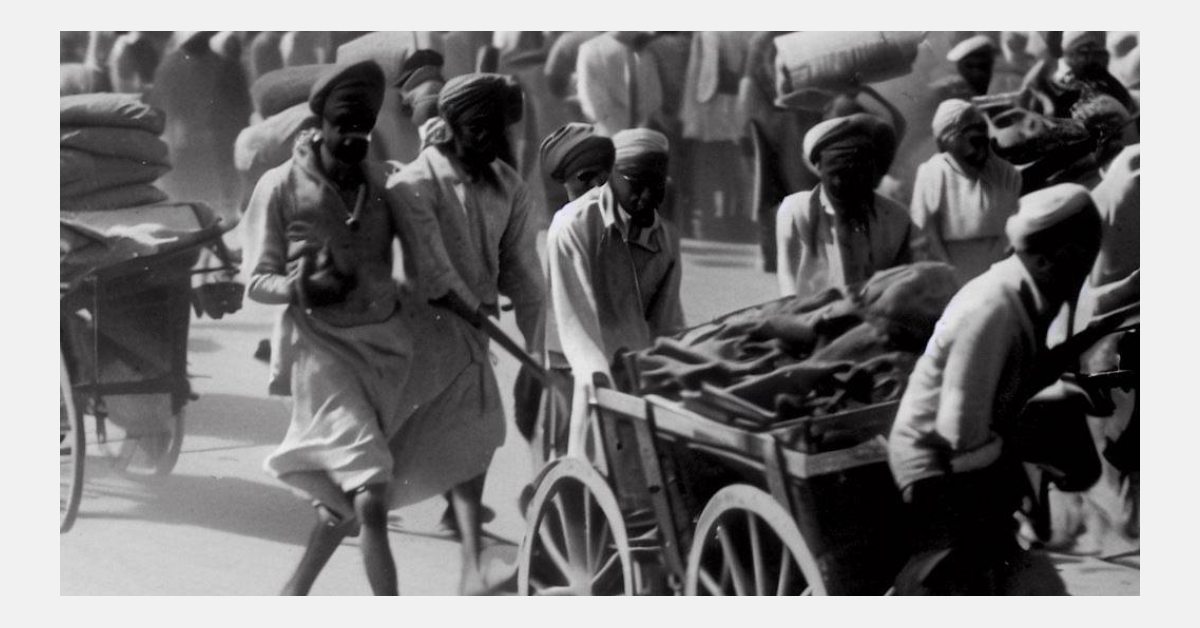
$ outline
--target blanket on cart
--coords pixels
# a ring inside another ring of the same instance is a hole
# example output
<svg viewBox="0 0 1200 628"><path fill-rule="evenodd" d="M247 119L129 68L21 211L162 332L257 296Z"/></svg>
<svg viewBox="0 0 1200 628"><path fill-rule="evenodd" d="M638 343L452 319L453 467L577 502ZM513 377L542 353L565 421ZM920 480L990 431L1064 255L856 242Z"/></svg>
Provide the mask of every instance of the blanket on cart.
<svg viewBox="0 0 1200 628"><path fill-rule="evenodd" d="M924 262L881 271L863 284L845 289L832 288L807 299L789 297L742 310L668 338L660 338L652 347L618 359L613 372L619 383L643 393L710 402L762 427L793 418L820 416L900 398L914 365L949 300L960 286L950 265Z"/></svg>

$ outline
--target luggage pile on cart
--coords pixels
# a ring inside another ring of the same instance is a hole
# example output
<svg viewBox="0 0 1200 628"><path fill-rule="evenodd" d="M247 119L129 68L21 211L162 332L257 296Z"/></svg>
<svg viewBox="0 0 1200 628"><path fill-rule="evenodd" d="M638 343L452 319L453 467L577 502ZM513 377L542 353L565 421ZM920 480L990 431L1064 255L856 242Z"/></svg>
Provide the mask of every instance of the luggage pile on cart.
<svg viewBox="0 0 1200 628"><path fill-rule="evenodd" d="M182 447L185 405L192 397L187 370L188 331L194 299L193 276L223 272L226 282L207 285L204 311L226 313L239 309L241 287L228 281L235 269L221 238L228 227L203 203L170 202L150 183L167 170L165 146L159 147L156 133L162 131L162 114L129 95L95 94L62 98L62 189L60 220L60 531L67 531L74 522L83 493L83 472L87 448L99 448L120 472L166 474L174 468ZM85 428L84 416L94 417L93 428Z"/></svg>

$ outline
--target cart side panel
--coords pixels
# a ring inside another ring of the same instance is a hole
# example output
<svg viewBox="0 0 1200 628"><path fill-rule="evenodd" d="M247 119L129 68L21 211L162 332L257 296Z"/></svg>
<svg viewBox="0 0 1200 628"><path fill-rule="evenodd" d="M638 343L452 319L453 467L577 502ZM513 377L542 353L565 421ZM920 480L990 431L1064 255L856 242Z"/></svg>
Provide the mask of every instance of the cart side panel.
<svg viewBox="0 0 1200 628"><path fill-rule="evenodd" d="M878 595L887 591L904 562L901 500L890 471L886 464L877 463L805 479L795 479L791 484L793 502L796 507L797 523L816 557L830 595Z"/></svg>

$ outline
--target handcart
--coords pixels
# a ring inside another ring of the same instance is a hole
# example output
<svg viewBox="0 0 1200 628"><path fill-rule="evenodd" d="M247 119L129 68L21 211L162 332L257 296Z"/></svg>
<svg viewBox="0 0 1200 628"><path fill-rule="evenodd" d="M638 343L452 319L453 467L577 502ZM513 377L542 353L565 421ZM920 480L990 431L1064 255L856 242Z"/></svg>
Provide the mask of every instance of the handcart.
<svg viewBox="0 0 1200 628"><path fill-rule="evenodd" d="M61 215L60 274L60 532L71 528L81 500L87 446L99 446L120 471L168 475L178 461L184 434L184 407L192 397L186 369L193 274L234 271L221 237L226 228L208 206L198 203L174 203L100 212ZM222 266L194 269L203 248L211 250ZM94 431L85 430L84 415L94 417Z"/></svg>
<svg viewBox="0 0 1200 628"><path fill-rule="evenodd" d="M793 419L759 431L736 421L739 408L728 408L728 416L715 418L711 406L701 415L689 400L675 401L656 395L641 396L614 390L599 381L588 398L600 440L598 465L608 470L606 475L586 460L568 457L552 461L541 471L528 512L527 527L519 557L518 592L527 595L638 595L655 594L728 595L884 594L905 560L898 537L900 498L886 464L886 438L899 402L875 404L828 416Z"/></svg>
<svg viewBox="0 0 1200 628"><path fill-rule="evenodd" d="M887 594L907 558L901 498L887 464L887 439L900 401L862 405L836 413L774 422L754 406L741 406L731 397L687 391L677 400L654 394L615 390L605 381L596 381L587 393L592 423L599 436L594 459L566 457L550 461L540 472L529 508L518 564L518 593L525 595L812 595ZM1127 309L1090 326L1059 353L1064 366L1097 338L1128 328ZM1091 375L1125 386L1131 371L1124 363L1121 370ZM635 359L627 355L626 367L637 383Z"/></svg>

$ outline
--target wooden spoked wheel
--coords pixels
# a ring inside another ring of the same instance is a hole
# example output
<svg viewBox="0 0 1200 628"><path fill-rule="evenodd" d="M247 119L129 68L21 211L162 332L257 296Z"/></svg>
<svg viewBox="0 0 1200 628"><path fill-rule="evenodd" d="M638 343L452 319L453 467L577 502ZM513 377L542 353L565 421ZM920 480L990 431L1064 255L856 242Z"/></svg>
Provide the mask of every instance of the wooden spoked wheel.
<svg viewBox="0 0 1200 628"><path fill-rule="evenodd" d="M790 514L768 493L748 485L732 485L722 489L708 502L700 517L686 567L684 595L788 596L793 595L825 595L825 589L817 564Z"/></svg>
<svg viewBox="0 0 1200 628"><path fill-rule="evenodd" d="M81 499L84 479L84 464L86 457L86 441L83 425L83 416L77 406L69 373L64 360L60 354L60 533L66 532L72 527L77 515Z"/></svg>
<svg viewBox="0 0 1200 628"><path fill-rule="evenodd" d="M133 435L126 434L122 429L108 422L108 440L101 445L104 453L109 457L114 468L122 472L134 475L169 475L174 468L181 452L185 423L185 409L181 409L165 418L161 430L149 434Z"/></svg>
<svg viewBox="0 0 1200 628"><path fill-rule="evenodd" d="M518 570L518 594L523 595L554 595L577 596L600 595L634 595L633 566L627 534L615 497L602 476L584 460L565 458L552 462L545 472L530 504L525 535L521 546Z"/></svg>

